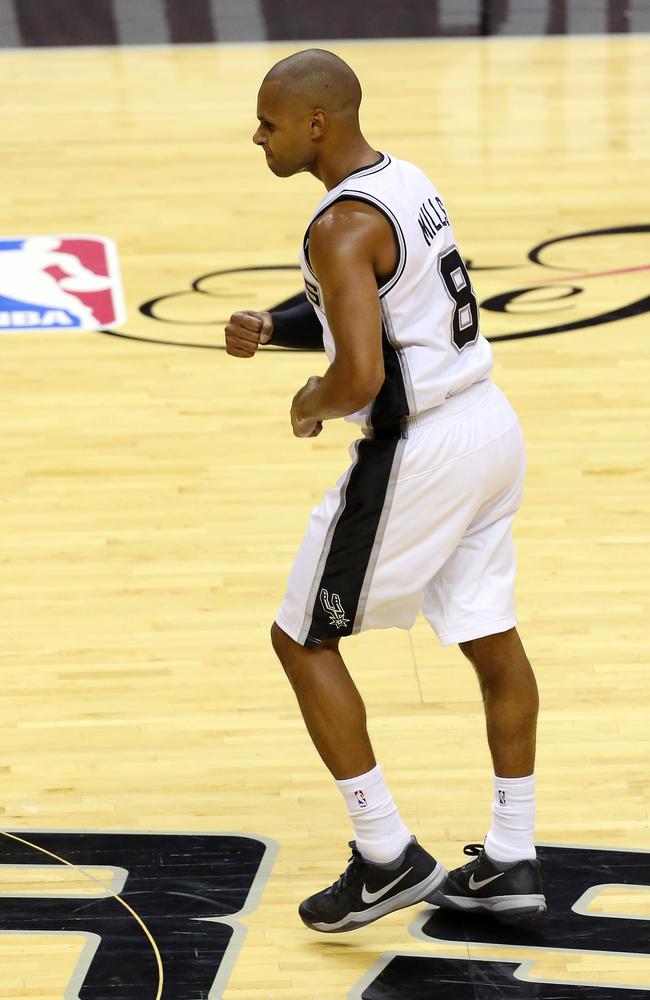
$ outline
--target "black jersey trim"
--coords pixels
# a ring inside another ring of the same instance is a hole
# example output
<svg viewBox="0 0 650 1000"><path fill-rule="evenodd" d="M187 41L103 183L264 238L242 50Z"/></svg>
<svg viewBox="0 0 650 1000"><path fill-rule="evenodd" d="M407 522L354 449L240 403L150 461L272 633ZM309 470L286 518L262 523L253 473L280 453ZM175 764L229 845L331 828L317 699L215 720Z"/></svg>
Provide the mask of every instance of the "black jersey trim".
<svg viewBox="0 0 650 1000"><path fill-rule="evenodd" d="M331 207L341 201L362 201L373 206L382 213L392 228L398 252L398 259L393 273L378 283L379 294L381 298L394 288L402 275L406 266L407 258L407 248L405 236L397 218L388 206L373 195L352 189L346 189L325 205L312 217L303 239L303 252L307 266L314 279L319 282L311 264L309 254L309 232L314 222Z"/></svg>
<svg viewBox="0 0 650 1000"><path fill-rule="evenodd" d="M388 154L381 152L379 160L372 164L358 168L352 171L334 186L337 187L346 182L351 177L368 176L372 174L377 173L389 166L392 161Z"/></svg>
<svg viewBox="0 0 650 1000"><path fill-rule="evenodd" d="M387 300L382 298L381 305L382 321L386 339L397 355L400 365L402 379L403 393L400 408L407 411L400 416L409 416L416 413L417 408L415 392L404 346L400 344L394 330L392 318Z"/></svg>
<svg viewBox="0 0 650 1000"><path fill-rule="evenodd" d="M383 440L364 438L356 442L356 460L350 469L343 489L340 507L332 521L311 590L299 641L307 647L312 647L327 639L350 635L361 630L369 590L387 521L404 445L399 439Z"/></svg>
<svg viewBox="0 0 650 1000"><path fill-rule="evenodd" d="M405 418L409 416L410 410L404 369L406 364L402 357L402 352L394 337L389 314L384 310L382 301L382 349L385 377L382 387L372 403L368 418L368 423L376 440L391 440L406 436L403 427Z"/></svg>
<svg viewBox="0 0 650 1000"><path fill-rule="evenodd" d="M318 279L311 265L309 254L309 233L312 223L323 213L319 212L319 214L313 217L308 226L303 239L303 254L309 271L318 284Z"/></svg>
<svg viewBox="0 0 650 1000"><path fill-rule="evenodd" d="M347 200L358 201L363 201L370 204L383 214L391 226L395 239L398 252L398 259L393 273L378 283L380 297L386 295L396 284L405 269L407 257L406 239L396 216L381 200L370 194L352 189L347 189L326 207L327 208L339 201Z"/></svg>

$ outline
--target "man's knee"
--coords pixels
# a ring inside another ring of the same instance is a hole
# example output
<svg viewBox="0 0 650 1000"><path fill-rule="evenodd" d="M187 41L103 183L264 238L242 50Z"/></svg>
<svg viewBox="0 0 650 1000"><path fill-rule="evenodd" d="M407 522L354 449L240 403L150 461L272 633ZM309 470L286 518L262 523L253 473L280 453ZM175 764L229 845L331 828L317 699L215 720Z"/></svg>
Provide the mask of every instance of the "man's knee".
<svg viewBox="0 0 650 1000"><path fill-rule="evenodd" d="M473 640L468 641L459 643L459 647L461 651L468 660L473 663Z"/></svg>
<svg viewBox="0 0 650 1000"><path fill-rule="evenodd" d="M515 654L523 654L523 648L516 629L514 627L506 631L459 643L459 648L476 669L488 669L493 665L497 664L505 659L509 659Z"/></svg>
<svg viewBox="0 0 650 1000"><path fill-rule="evenodd" d="M461 650L471 663L478 677L482 688L505 682L509 684L532 678L534 683L534 673L515 627L506 631L459 644Z"/></svg>
<svg viewBox="0 0 650 1000"><path fill-rule="evenodd" d="M274 621L272 624L270 631L271 644L278 658L282 659L283 655L288 647L289 643L293 641L283 629Z"/></svg>
<svg viewBox="0 0 650 1000"><path fill-rule="evenodd" d="M282 662L293 653L295 655L299 655L303 653L316 655L319 651L326 650L338 650L339 638L324 639L319 644L312 648L306 647L296 641L290 636L274 621L271 627L270 633L272 646L278 657Z"/></svg>

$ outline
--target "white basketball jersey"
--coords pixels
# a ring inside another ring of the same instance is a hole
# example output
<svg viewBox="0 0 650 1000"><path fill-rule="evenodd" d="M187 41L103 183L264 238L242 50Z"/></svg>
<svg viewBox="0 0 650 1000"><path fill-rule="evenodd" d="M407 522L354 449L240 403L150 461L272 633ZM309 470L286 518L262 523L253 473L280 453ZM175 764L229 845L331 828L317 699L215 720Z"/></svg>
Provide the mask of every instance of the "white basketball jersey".
<svg viewBox="0 0 650 1000"><path fill-rule="evenodd" d="M382 321L382 341L386 381L377 396L366 408L345 418L373 430L377 436L398 434L406 417L421 414L489 375L493 365L490 344L479 332L478 306L465 265L456 245L448 215L438 191L418 167L383 153L379 162L351 173L324 196L309 223L299 258L308 296L323 327L324 348L331 364L335 355L335 345L322 304L321 288L309 262L309 226L327 207L340 200L364 201L376 207L391 223L399 250L395 272L379 286Z"/></svg>

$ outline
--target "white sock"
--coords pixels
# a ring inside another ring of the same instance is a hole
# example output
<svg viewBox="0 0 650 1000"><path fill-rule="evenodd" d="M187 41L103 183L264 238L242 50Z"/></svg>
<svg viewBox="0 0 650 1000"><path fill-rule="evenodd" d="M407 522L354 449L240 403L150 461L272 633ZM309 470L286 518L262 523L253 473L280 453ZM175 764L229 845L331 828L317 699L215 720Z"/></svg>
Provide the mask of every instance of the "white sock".
<svg viewBox="0 0 650 1000"><path fill-rule="evenodd" d="M348 779L336 780L336 784L343 796L354 828L357 848L366 860L376 863L387 863L397 858L408 844L411 836L409 831L402 821L396 806L386 786L380 765L376 765L373 769L359 776Z"/></svg>
<svg viewBox="0 0 650 1000"><path fill-rule="evenodd" d="M519 778L501 778L494 775L494 796L492 808L493 817L491 826L485 841L485 852L493 860L505 862L514 862L525 859L534 859L536 855L534 840L535 812L535 774Z"/></svg>

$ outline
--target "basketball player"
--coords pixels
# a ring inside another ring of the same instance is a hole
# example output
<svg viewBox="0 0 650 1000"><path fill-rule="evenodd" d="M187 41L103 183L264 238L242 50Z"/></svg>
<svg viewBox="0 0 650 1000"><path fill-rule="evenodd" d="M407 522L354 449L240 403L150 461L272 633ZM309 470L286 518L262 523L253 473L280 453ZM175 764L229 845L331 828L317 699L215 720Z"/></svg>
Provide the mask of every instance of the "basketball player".
<svg viewBox="0 0 650 1000"><path fill-rule="evenodd" d="M323 377L312 376L293 398L290 417L296 438L320 435L325 420L343 417L362 428L351 448L352 465L313 513L271 633L273 646L295 691L309 734L344 798L355 833L349 865L340 879L300 904L301 919L315 931L334 932L360 927L391 911L422 901L514 919L542 914L546 908L534 842L534 758L538 697L535 679L515 627L512 521L521 501L525 459L521 429L512 407L490 378L493 363L490 345L480 334L477 302L440 193L419 169L370 146L359 129L360 83L349 66L331 52L311 48L278 62L266 75L258 95L258 127L253 138L278 178L309 170L327 189L307 228L300 257L308 301L285 312L236 312L226 327L227 351L235 357L251 357L263 343L324 347L330 364ZM458 643L477 673L485 705L488 739L494 766L493 816L485 843L464 848L471 861L449 873L415 841L393 801L367 735L364 705L339 652L339 639L370 628L411 627L420 609L444 645Z"/></svg>

